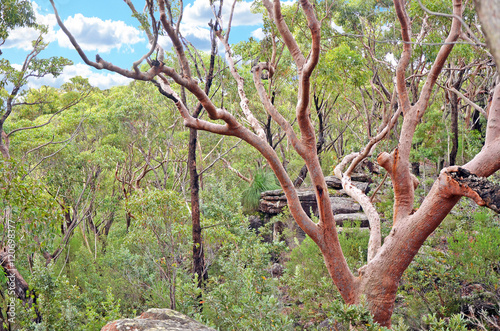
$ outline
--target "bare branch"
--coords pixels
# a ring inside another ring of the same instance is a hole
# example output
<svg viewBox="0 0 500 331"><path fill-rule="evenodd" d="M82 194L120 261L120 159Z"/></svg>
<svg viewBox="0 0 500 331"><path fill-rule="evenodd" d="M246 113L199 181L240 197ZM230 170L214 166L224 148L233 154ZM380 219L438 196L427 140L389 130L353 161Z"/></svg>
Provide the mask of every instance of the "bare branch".
<svg viewBox="0 0 500 331"><path fill-rule="evenodd" d="M213 167L218 161L222 159L224 161L223 157L226 156L226 155L240 144L242 140L239 140L239 141L223 153L218 156L211 164L206 167L201 171L200 171L199 175L201 175ZM226 160L225 162L227 162Z"/></svg>
<svg viewBox="0 0 500 331"><path fill-rule="evenodd" d="M271 0L263 0L264 5L272 17L282 37L284 42L289 50L298 68L302 68L305 62L305 58L303 54L302 54L298 45L282 16L280 0L273 0L274 3L272 5Z"/></svg>
<svg viewBox="0 0 500 331"><path fill-rule="evenodd" d="M365 158L372 155L374 149L379 142L387 135L397 122L398 119L401 114L402 110L403 109L399 108L393 115L391 119L384 128L377 136L373 137L365 147L362 152L357 155L353 160L351 164L345 174L346 176L350 177L356 166Z"/></svg>
<svg viewBox="0 0 500 331"><path fill-rule="evenodd" d="M252 182L252 179L247 177L246 177L242 174L237 169L233 168L229 162L223 158L222 159L222 160L227 168L233 172L236 173L237 176L247 182L250 183Z"/></svg>
<svg viewBox="0 0 500 331"><path fill-rule="evenodd" d="M475 103L469 99L464 95L456 89L453 87L449 88L446 89L454 93L459 97L466 103L471 106L478 111L487 119L487 115L485 110Z"/></svg>
<svg viewBox="0 0 500 331"><path fill-rule="evenodd" d="M343 188L349 196L356 200L361 206L369 221L370 227L370 236L368 246L367 262L369 263L375 256L381 245L380 217L371 200L364 192L352 184L350 176L346 174L342 174L342 168L354 159L359 156L359 153L353 153L346 156L339 165L335 167L334 172L337 178L341 180Z"/></svg>
<svg viewBox="0 0 500 331"><path fill-rule="evenodd" d="M49 158L50 158L58 153L66 147L69 142L70 141L76 136L85 118L83 118L71 136L67 139L63 141L54 143L55 142L50 142L41 146L37 147L35 150L48 145L53 144L65 143L66 144L53 153L44 157L34 166L30 169L28 171L25 175L23 175L22 179L29 175L44 161ZM28 153L33 151L34 150L29 150Z"/></svg>
<svg viewBox="0 0 500 331"><path fill-rule="evenodd" d="M225 48L226 52L226 56L230 69L232 75L237 84L237 88L240 99L240 106L246 118L252 127L254 131L261 139L266 140L266 135L259 122L255 117L251 111L249 105L249 101L244 90L244 80L239 74L235 66L234 60L232 56L232 51L228 43L227 38L223 38L221 34L221 29L215 32L220 40L223 44ZM233 4L231 12L231 17L233 12L236 1Z"/></svg>
<svg viewBox="0 0 500 331"><path fill-rule="evenodd" d="M405 79L405 71L409 64L412 49L409 43L411 39L411 27L408 16L404 7L404 0L394 0L394 3L397 15L401 25L401 31L403 42L403 51L396 70L396 83L398 95L400 102L400 106L402 109L404 115L409 111L410 107L410 103L406 86Z"/></svg>

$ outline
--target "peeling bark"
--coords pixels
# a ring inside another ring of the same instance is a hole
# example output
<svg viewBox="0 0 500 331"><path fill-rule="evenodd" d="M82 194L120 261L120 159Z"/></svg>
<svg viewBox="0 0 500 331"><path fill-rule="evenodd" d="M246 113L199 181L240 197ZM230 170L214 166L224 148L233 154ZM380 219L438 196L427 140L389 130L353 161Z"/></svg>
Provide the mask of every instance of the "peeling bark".
<svg viewBox="0 0 500 331"><path fill-rule="evenodd" d="M451 178L457 182L461 186L463 190L472 190L480 199L476 201L479 205L488 207L497 213L500 213L500 186L489 181L485 178L476 176L466 169L458 167L452 171L448 172Z"/></svg>

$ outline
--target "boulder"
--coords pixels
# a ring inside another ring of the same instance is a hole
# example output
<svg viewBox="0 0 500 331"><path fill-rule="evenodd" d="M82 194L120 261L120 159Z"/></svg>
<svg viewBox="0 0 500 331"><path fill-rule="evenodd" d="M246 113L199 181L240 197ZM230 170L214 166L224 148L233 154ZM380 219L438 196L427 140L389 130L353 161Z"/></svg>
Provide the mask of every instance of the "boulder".
<svg viewBox="0 0 500 331"><path fill-rule="evenodd" d="M354 199L345 197L330 197L331 206L334 214L340 214L357 213L361 211L361 207Z"/></svg>
<svg viewBox="0 0 500 331"><path fill-rule="evenodd" d="M332 205L332 209L335 214L359 213L362 209L353 199L348 196L342 188L341 181L334 176L327 176L325 179L329 190L329 194ZM286 198L282 189L261 192L261 199L259 205L259 211L269 215L275 215L281 213L287 204ZM318 215L316 197L314 190L305 188L296 190L302 206L310 217L311 212L317 216ZM356 173L351 176L352 182L356 187L365 193L369 192L371 180L369 176L363 173Z"/></svg>
<svg viewBox="0 0 500 331"><path fill-rule="evenodd" d="M353 213L351 214L335 214L334 217L337 226L353 227L359 224L359 227L366 228L364 227L369 227L369 222L367 216L363 213Z"/></svg>
<svg viewBox="0 0 500 331"><path fill-rule="evenodd" d="M287 204L286 199L284 200L273 200L261 199L259 203L259 211L260 211L267 214L274 215L281 213L283 209Z"/></svg>
<svg viewBox="0 0 500 331"><path fill-rule="evenodd" d="M267 214L275 215L281 213L286 205L287 207L287 201L285 196L281 190L280 191L281 195L277 195L275 191L269 191L261 193L261 199L259 205L259 210ZM356 201L349 197L331 195L330 198L333 212L336 214L357 213L361 211L361 207ZM316 199L314 191L310 190L298 190L298 195L302 206L308 215L312 210L313 214L318 215Z"/></svg>
<svg viewBox="0 0 500 331"><path fill-rule="evenodd" d="M104 326L100 331L172 331L215 331L215 329L209 328L181 313L170 309L161 309L153 308L142 314L138 317L133 319L123 319L111 322Z"/></svg>
<svg viewBox="0 0 500 331"><path fill-rule="evenodd" d="M263 226L264 224L264 223L260 217L255 215L250 215L248 218L249 224L249 228L259 232L259 228Z"/></svg>

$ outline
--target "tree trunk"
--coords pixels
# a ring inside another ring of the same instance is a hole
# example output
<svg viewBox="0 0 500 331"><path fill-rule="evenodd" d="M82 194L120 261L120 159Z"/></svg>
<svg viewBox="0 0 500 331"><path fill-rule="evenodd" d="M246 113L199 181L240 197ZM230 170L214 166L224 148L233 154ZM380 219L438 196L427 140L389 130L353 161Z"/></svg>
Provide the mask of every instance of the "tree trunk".
<svg viewBox="0 0 500 331"><path fill-rule="evenodd" d="M451 119L452 143L452 150L450 151L449 160L451 166L456 164L456 158L458 150L459 135L458 128L458 117L459 105L460 101L456 93L450 92ZM452 85L454 89L459 90L462 84L464 72L464 68L457 73Z"/></svg>
<svg viewBox="0 0 500 331"><path fill-rule="evenodd" d="M319 124L318 125L318 136L316 146L318 156L323 150L323 146L325 142L325 138L324 115L323 111L324 99L320 100L316 93L314 95L314 102ZM305 163L299 172L299 174L293 183L295 188L300 188L304 181L307 176L308 170L307 166ZM338 97L338 95L334 102L335 103Z"/></svg>
<svg viewBox="0 0 500 331"><path fill-rule="evenodd" d="M449 161L451 166L456 164L456 158L458 150L458 143L459 139L458 134L458 96L454 93L450 93L451 118L452 143L452 148L449 155Z"/></svg>
<svg viewBox="0 0 500 331"><path fill-rule="evenodd" d="M197 130L190 128L188 158L188 164L190 176L191 207L193 250L193 274L196 274L198 279L198 287L201 288L204 281L209 278L204 262L204 252L201 232L202 232L200 220L200 210L199 187L199 175L197 170L196 161Z"/></svg>

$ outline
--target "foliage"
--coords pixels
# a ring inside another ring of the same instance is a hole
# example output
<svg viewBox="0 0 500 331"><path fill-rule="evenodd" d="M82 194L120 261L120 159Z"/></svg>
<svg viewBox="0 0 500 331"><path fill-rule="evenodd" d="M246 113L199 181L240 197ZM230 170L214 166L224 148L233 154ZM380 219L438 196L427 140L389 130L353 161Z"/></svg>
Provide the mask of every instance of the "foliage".
<svg viewBox="0 0 500 331"><path fill-rule="evenodd" d="M490 305L497 303L499 297L497 293L500 276L498 272L499 226L498 220L488 212L479 212L470 220L458 220L448 219L448 226L437 232L435 236L431 241L432 246L424 246L421 253L415 259L405 273L398 296L403 299L402 306L396 309L398 314L404 315L409 325L415 327L420 324L421 316L428 314L437 320L452 318L455 314L468 313L471 307L477 310L486 309L490 310L486 314L497 314L495 307Z"/></svg>
<svg viewBox="0 0 500 331"><path fill-rule="evenodd" d="M304 324L308 321L313 321L320 322L326 318L328 314L342 300L336 288L332 286L329 275L324 263L320 250L310 237L306 237L298 246L293 249L290 255L290 259L287 263L282 282L291 298L293 304L291 310L293 315ZM338 235L346 258L352 268L357 269L366 263L366 250L361 247L366 247L368 238L366 233L354 227L351 231L343 231Z"/></svg>
<svg viewBox="0 0 500 331"><path fill-rule="evenodd" d="M347 43L343 43L329 50L324 56L320 65L319 70L321 74L327 76L341 86L353 85L355 87L359 87L367 83L369 79L369 72L364 69L365 64L363 58L360 53L351 47Z"/></svg>
<svg viewBox="0 0 500 331"><path fill-rule="evenodd" d="M132 317L148 308L171 306L221 330L280 330L312 328L326 319L367 330L384 330L375 324L364 305L344 305L331 282L319 249L309 237L288 251L284 242L263 243L263 238L248 230L243 212L255 212L262 191L279 189L276 179L250 147L241 145L225 156L237 170L247 174L257 162L258 168L249 187L221 165L219 158L234 142L230 137L219 143L210 134L199 133L200 168L211 165L201 177L202 224L209 280L201 290L191 275L192 244L190 235L186 157L188 130L182 127L174 105L144 81L102 91L92 88L83 78L76 78L59 88L45 87L20 91L19 99L38 106L18 105L4 128L8 130L45 123L52 115L90 90L89 97L43 128L13 134L13 161L0 161L0 207L15 219L19 256L34 256L33 263L21 258L17 266L39 298L36 307L43 316L42 323L34 324L34 312L17 303L21 314L17 325L27 330L98 330L107 321L123 316ZM375 132L391 102L378 99L376 89L392 86L393 69L385 56L400 57L397 45L392 7L389 0L355 1L317 3L315 9L322 18L322 53L311 93L323 97L334 111L325 121L327 140L323 168L328 168L352 150L358 150L366 140L362 133L368 126ZM392 329L462 330L467 322L461 312L479 301L498 300L500 230L497 218L462 204L428 242L406 272L396 303L397 324ZM441 161L447 149L449 120L438 91L416 132L412 160ZM282 50L273 80L264 82L278 111L293 124L297 74L290 54ZM3 58L0 62L2 98L8 100L7 84L25 85L31 78L60 74L69 61L59 57L35 59L22 71ZM277 32L264 14L264 39L243 41L233 49L242 59L238 65L243 79L251 81L251 67L255 61L265 61L271 56L272 42L271 31ZM0 46L13 26L32 26L32 12L27 1L7 0L0 3ZM368 233L356 228L342 230L338 236L345 256L353 272L366 263ZM224 61L217 59L222 65L217 79L221 87L213 96L214 102L238 115L239 100ZM303 51L310 46L305 17L295 4L283 7L283 16ZM274 146L291 175L297 173L304 161L290 151L280 127L270 126ZM65 215L78 219L78 226L60 258L47 266L38 252L52 252L64 236ZM462 126L460 152L467 160L480 150L485 139L481 132ZM419 64L412 77L427 72L439 47L424 45L415 49L411 63ZM424 38L424 42L440 42L451 20L439 17ZM456 45L453 60L471 62L485 53L466 45ZM378 205L387 219L392 219L393 192L382 189ZM422 20L422 10L415 1L407 4L416 32ZM458 289L478 283L486 292L463 297ZM277 260L285 266L284 276L271 278L270 267ZM390 150L397 144L398 126L381 145ZM46 48L44 27L38 27L42 36L33 44L37 54ZM423 1L431 10L444 11L449 5L443 1ZM261 109L257 95L248 93L251 108ZM177 68L174 54L168 53L164 64ZM466 8L466 22L475 23L471 8ZM148 28L147 15L138 15L143 29ZM266 112L257 112L257 118L265 124ZM422 87L413 77L409 84L416 81L412 95ZM64 142L36 149L49 141ZM470 82L487 91L488 84ZM262 12L262 5L257 1L253 9ZM383 225L384 234L389 233L389 222ZM344 32L334 28L332 19ZM318 120L311 108L311 119ZM181 12L173 10L174 19ZM103 230L108 222L109 234Z"/></svg>
<svg viewBox="0 0 500 331"><path fill-rule="evenodd" d="M377 331L388 331L389 329L381 326L373 320L373 317L368 310L365 304L363 303L356 305L348 305L339 300L333 303L332 308L328 315L330 323L337 326L340 324L346 328L352 328L356 330ZM408 331L409 329L402 320L399 320L397 324L393 326L391 330L400 331Z"/></svg>
<svg viewBox="0 0 500 331"><path fill-rule="evenodd" d="M4 43L7 38L9 34L9 30L12 30L13 28L25 26L31 26L35 25L35 19L33 9L30 1L26 0L3 0L0 3L0 46Z"/></svg>
<svg viewBox="0 0 500 331"><path fill-rule="evenodd" d="M421 318L423 322L429 326L424 329L435 331L464 331L468 330L467 325L467 321L462 315L458 314L453 315L450 319L445 319L437 318L435 314L430 315L426 315Z"/></svg>
<svg viewBox="0 0 500 331"><path fill-rule="evenodd" d="M26 330L81 330L96 331L101 329L107 321L116 319L121 317L121 312L120 301L115 299L109 287L102 299L89 297L87 293L82 293L76 285L71 285L69 279L64 275L58 275L53 265L45 266L41 261L37 259L33 267L33 272L28 280L32 287L32 292L37 294L37 303L30 308L23 307L19 299L15 311L20 312L19 317L19 321L15 321ZM36 308L43 317L41 323L34 323L33 318Z"/></svg>
<svg viewBox="0 0 500 331"><path fill-rule="evenodd" d="M7 59L0 59L0 72L3 76L0 82L0 86L3 90L7 84L10 83L17 87L25 85L30 77L40 78L49 75L56 77L62 73L63 67L72 64L72 61L62 57L41 58L37 57L47 46L48 44L43 41L43 36L48 30L44 27L39 27L40 31L40 35L37 40L33 42L33 54L30 53L26 62L20 70L16 69Z"/></svg>
<svg viewBox="0 0 500 331"><path fill-rule="evenodd" d="M445 154L447 144L445 123L443 121L443 115L438 109L430 109L426 113L424 117L423 123L418 126L413 141L415 148L412 152L413 160L418 160L427 159L438 162ZM435 134L429 134L429 132L433 132Z"/></svg>
<svg viewBox="0 0 500 331"><path fill-rule="evenodd" d="M202 207L201 207L204 218L219 222L229 222L238 218L241 212L240 202L238 198L240 191L236 186L230 187L228 181L220 181L215 175L204 179L205 190L202 191Z"/></svg>
<svg viewBox="0 0 500 331"><path fill-rule="evenodd" d="M283 305L280 301L280 295L277 288L277 280L272 278L267 270L270 266L270 251L267 245L259 242L259 238L248 230L244 230L234 241L226 243L224 247L220 250L218 259L213 262L212 268L218 272L210 278L203 296L203 319L222 330L286 330L291 329L292 322L287 315L282 314Z"/></svg>
<svg viewBox="0 0 500 331"><path fill-rule="evenodd" d="M43 182L30 177L26 177L26 172L22 163L14 159L8 160L0 159L0 210L2 210L2 221L0 225L0 231L7 234L7 229L13 230L16 235L16 240L20 247L32 253L40 248L44 249L53 247L53 243L57 226L61 220L62 216L55 200L47 193ZM32 240L33 237L37 237L38 243Z"/></svg>

